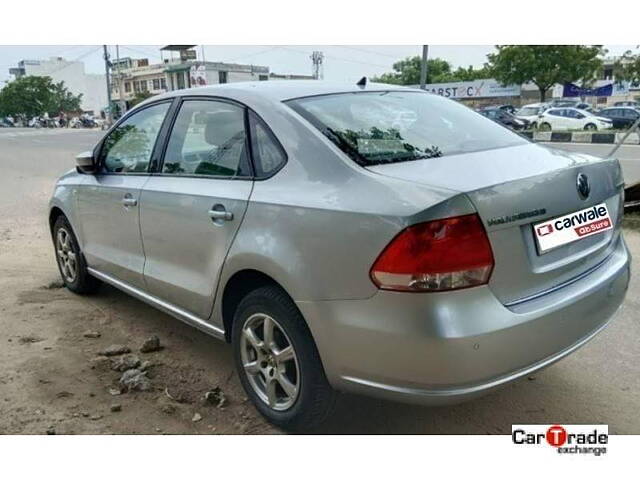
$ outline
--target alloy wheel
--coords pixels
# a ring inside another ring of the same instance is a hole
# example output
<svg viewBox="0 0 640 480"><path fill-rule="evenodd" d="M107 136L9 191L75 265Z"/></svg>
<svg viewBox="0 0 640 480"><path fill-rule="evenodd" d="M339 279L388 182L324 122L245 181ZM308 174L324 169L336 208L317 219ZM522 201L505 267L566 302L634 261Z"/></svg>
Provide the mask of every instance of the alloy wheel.
<svg viewBox="0 0 640 480"><path fill-rule="evenodd" d="M78 267L77 256L73 249L72 239L68 231L64 228L59 228L56 237L56 252L61 271L65 281L69 283L73 283L77 277Z"/></svg>
<svg viewBox="0 0 640 480"><path fill-rule="evenodd" d="M269 315L261 313L257 313L250 316L243 324L240 342L242 364L248 380L253 390L260 399L271 408L277 411L283 411L292 407L297 399L300 389L301 379L297 356L292 343L281 325Z"/></svg>

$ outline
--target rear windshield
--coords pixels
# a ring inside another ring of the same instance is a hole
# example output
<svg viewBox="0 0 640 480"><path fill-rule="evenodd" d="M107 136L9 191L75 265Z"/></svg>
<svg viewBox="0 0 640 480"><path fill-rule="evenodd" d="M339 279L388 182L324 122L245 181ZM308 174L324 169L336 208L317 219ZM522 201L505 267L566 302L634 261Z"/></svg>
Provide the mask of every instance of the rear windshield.
<svg viewBox="0 0 640 480"><path fill-rule="evenodd" d="M384 91L380 92L363 92L325 95L291 100L286 103L307 119L345 153L360 165L367 166L432 158L498 148L527 143L522 137L458 103L439 96L421 92Z"/></svg>

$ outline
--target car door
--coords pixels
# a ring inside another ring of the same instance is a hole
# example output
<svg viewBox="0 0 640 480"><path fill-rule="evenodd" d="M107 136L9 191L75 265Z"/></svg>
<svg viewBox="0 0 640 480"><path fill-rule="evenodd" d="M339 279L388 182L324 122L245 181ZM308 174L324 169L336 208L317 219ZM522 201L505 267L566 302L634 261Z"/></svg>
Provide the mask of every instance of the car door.
<svg viewBox="0 0 640 480"><path fill-rule="evenodd" d="M210 314L219 276L225 257L245 214L253 184L249 153L244 107L230 101L198 98L183 99L166 144L163 162L142 189L140 206L141 216L140 227L146 255L144 277L148 293L205 320Z"/></svg>
<svg viewBox="0 0 640 480"><path fill-rule="evenodd" d="M564 109L552 109L547 112L545 116L545 120L551 125L552 130L561 130L566 129L566 118L564 115Z"/></svg>
<svg viewBox="0 0 640 480"><path fill-rule="evenodd" d="M99 165L98 172L88 177L77 195L84 255L90 267L133 286L144 287L143 275L144 255L140 234L139 217L139 202L140 190L149 177L148 167L153 157L157 140L171 102L162 102L145 107L130 115L114 128L102 142L97 153Z"/></svg>
<svg viewBox="0 0 640 480"><path fill-rule="evenodd" d="M633 109L629 108L628 109L624 109L623 114L624 121L622 123L620 127L621 128L630 128L640 115L640 113Z"/></svg>

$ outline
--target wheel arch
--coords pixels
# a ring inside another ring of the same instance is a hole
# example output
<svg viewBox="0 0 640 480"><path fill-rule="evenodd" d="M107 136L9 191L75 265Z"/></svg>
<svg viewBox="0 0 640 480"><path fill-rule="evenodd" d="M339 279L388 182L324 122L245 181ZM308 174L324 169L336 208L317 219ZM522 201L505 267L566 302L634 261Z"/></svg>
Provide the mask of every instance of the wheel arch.
<svg viewBox="0 0 640 480"><path fill-rule="evenodd" d="M68 216L65 213L59 206L55 205L50 208L48 222L49 220L49 228L52 235L53 233L53 228L56 221L60 216L63 216L69 220Z"/></svg>
<svg viewBox="0 0 640 480"><path fill-rule="evenodd" d="M294 301L283 285L271 276L258 270L247 268L235 272L225 283L221 298L221 312L225 335L225 340L230 343L233 324L233 319L236 309L243 298L250 292L263 286L272 285L278 287Z"/></svg>

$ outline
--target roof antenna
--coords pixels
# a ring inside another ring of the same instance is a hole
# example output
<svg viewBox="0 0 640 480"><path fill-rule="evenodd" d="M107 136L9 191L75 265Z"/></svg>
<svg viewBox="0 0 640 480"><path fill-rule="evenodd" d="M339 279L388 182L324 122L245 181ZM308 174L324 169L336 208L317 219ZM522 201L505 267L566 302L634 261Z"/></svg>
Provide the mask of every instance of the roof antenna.
<svg viewBox="0 0 640 480"><path fill-rule="evenodd" d="M367 81L367 77L365 76L364 76L355 84L358 86L362 88L364 88L366 85Z"/></svg>

